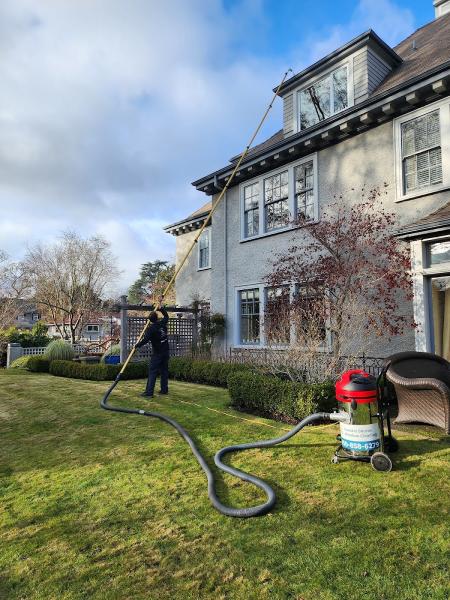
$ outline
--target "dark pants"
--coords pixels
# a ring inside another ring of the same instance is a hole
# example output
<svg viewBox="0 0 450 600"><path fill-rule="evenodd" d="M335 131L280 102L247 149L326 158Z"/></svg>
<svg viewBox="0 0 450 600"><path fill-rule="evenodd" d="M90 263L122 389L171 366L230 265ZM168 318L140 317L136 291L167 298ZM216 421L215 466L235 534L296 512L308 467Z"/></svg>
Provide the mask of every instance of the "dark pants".
<svg viewBox="0 0 450 600"><path fill-rule="evenodd" d="M149 371L147 384L145 393L149 395L153 395L157 376L160 374L161 379L160 383L161 385L161 393L168 393L168 371L169 353L166 353L160 354L152 354L149 364Z"/></svg>

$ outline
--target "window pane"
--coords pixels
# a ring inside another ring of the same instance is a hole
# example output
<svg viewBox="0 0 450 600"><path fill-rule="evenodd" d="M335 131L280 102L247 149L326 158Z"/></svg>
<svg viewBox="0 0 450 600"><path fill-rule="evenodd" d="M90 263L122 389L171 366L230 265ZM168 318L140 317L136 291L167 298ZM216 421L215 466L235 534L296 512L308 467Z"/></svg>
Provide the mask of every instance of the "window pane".
<svg viewBox="0 0 450 600"><path fill-rule="evenodd" d="M257 182L244 188L244 237L250 237L259 233L259 184Z"/></svg>
<svg viewBox="0 0 450 600"><path fill-rule="evenodd" d="M334 101L333 112L335 113L347 108L348 104L347 79L347 69L348 68L344 67L339 69L333 73L333 83Z"/></svg>
<svg viewBox="0 0 450 600"><path fill-rule="evenodd" d="M267 288L266 293L265 322L266 335L268 343L284 344L289 343L290 337L290 291L288 286Z"/></svg>
<svg viewBox="0 0 450 600"><path fill-rule="evenodd" d="M301 130L305 129L329 117L331 110L330 106L331 96L331 77L326 77L307 89L300 92L300 114Z"/></svg>
<svg viewBox="0 0 450 600"><path fill-rule="evenodd" d="M240 291L240 341L244 344L258 344L260 337L260 326L259 303L259 288L249 290Z"/></svg>
<svg viewBox="0 0 450 600"><path fill-rule="evenodd" d="M313 186L314 182L313 163L312 161L295 167L294 175L296 198L296 210L298 219L305 219L309 220L314 219L315 206L314 205L314 191Z"/></svg>
<svg viewBox="0 0 450 600"><path fill-rule="evenodd" d="M450 241L443 242L439 242L428 244L428 253L427 251L428 261L427 259L428 266L432 266L450 262Z"/></svg>

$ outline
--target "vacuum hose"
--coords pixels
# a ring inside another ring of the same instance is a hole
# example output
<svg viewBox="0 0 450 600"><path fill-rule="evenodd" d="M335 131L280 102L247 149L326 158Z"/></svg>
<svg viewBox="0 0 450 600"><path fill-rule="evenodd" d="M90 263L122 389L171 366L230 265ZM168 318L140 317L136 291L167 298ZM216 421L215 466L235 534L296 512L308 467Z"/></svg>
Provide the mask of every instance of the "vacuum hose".
<svg viewBox="0 0 450 600"><path fill-rule="evenodd" d="M251 443L233 445L223 448L217 452L214 458L215 465L221 470L239 478L244 481L251 483L263 490L267 497L266 502L253 507L236 509L224 505L216 495L214 474L188 433L179 423L167 416L156 412L110 406L108 402L109 396L121 379L120 373L102 398L101 405L103 409L115 412L139 415L156 418L167 423L176 429L190 447L195 457L206 475L208 482L208 496L213 506L222 514L233 517L245 518L263 515L269 512L273 507L276 501L276 497L272 488L262 479L223 463L222 458L228 453L255 448L263 448L272 447L281 443L294 436L306 426L317 421L330 420L337 420L334 413L317 413L310 415L301 421L287 433L277 438Z"/></svg>

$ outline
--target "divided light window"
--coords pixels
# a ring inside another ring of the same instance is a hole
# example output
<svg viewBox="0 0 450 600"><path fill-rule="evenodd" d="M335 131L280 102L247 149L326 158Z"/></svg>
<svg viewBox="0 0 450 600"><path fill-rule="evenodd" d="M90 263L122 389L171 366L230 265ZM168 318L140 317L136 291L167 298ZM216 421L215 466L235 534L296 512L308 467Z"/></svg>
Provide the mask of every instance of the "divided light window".
<svg viewBox="0 0 450 600"><path fill-rule="evenodd" d="M205 269L210 267L210 230L206 228L200 237L198 249L198 269Z"/></svg>
<svg viewBox="0 0 450 600"><path fill-rule="evenodd" d="M329 117L343 110L348 107L348 71L347 66L342 66L309 87L299 92L299 101L300 129L304 130Z"/></svg>
<svg viewBox="0 0 450 600"><path fill-rule="evenodd" d="M442 183L443 179L441 147L440 118L440 112L437 110L403 123L401 127L402 164L403 174L403 193L407 194L416 190Z"/></svg>
<svg viewBox="0 0 450 600"><path fill-rule="evenodd" d="M253 289L243 290L239 292L240 328L240 343L245 345L250 344L254 345L260 343L260 307L259 288L255 288Z"/></svg>
<svg viewBox="0 0 450 600"><path fill-rule="evenodd" d="M295 167L294 171L295 187L295 202L297 219L302 220L310 220L314 219L315 211L314 184L314 172L313 161L309 161L309 162L301 164Z"/></svg>
<svg viewBox="0 0 450 600"><path fill-rule="evenodd" d="M247 237L258 235L259 231L259 182L244 187L244 236Z"/></svg>
<svg viewBox="0 0 450 600"><path fill-rule="evenodd" d="M264 195L265 217L265 227L266 231L270 231L284 227L288 225L289 221L288 190L288 172L287 170L269 177L264 180Z"/></svg>
<svg viewBox="0 0 450 600"><path fill-rule="evenodd" d="M290 288L287 286L271 287L266 288L265 319L265 332L266 342L283 345L289 344L290 340Z"/></svg>

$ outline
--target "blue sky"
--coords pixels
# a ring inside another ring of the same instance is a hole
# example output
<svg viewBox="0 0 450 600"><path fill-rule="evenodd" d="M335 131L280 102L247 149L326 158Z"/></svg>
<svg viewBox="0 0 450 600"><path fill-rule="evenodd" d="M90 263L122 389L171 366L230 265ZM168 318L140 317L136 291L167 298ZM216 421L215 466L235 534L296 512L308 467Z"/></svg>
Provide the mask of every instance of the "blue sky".
<svg viewBox="0 0 450 600"><path fill-rule="evenodd" d="M184 217L208 199L192 188L189 182L225 164L229 157L242 150L271 97L271 91L289 66L298 71L370 27L392 46L434 17L432 0L316 0L312 2L288 0L127 0L2 0L0 7L0 77L3 85L0 97L0 248L19 260L30 243L51 241L60 231L71 228L85 235L99 233L110 239L123 273L116 290L121 292L136 276L141 262L174 256L174 238L161 231L164 225ZM281 127L281 105L278 101L258 141Z"/></svg>

